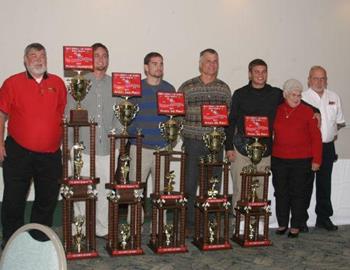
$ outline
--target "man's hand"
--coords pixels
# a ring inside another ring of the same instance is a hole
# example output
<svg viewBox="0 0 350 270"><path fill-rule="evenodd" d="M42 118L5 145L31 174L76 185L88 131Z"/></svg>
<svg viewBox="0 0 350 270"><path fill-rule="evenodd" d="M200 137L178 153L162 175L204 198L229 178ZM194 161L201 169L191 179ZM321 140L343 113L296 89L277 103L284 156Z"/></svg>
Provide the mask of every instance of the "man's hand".
<svg viewBox="0 0 350 270"><path fill-rule="evenodd" d="M234 162L236 158L236 154L235 150L230 150L226 151L226 156L230 162Z"/></svg>
<svg viewBox="0 0 350 270"><path fill-rule="evenodd" d="M321 128L321 114L319 113L314 113L313 118L314 119L316 119L318 123L318 128Z"/></svg>
<svg viewBox="0 0 350 270"><path fill-rule="evenodd" d="M318 171L320 168L320 164L314 163L312 163L312 169L311 167L312 171Z"/></svg>
<svg viewBox="0 0 350 270"><path fill-rule="evenodd" d="M5 148L4 143L3 141L0 146L0 162L2 162L6 156L6 152Z"/></svg>

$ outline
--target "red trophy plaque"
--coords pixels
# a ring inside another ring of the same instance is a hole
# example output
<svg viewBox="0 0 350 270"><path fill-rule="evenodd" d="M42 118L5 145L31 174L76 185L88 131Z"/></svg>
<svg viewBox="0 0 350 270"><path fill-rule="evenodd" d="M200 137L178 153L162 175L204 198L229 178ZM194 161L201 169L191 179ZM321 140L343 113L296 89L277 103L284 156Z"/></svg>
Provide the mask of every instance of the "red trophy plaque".
<svg viewBox="0 0 350 270"><path fill-rule="evenodd" d="M270 137L268 117L256 116L245 116L244 120L245 122L245 136L248 137Z"/></svg>
<svg viewBox="0 0 350 270"><path fill-rule="evenodd" d="M163 92L157 92L157 94L158 114L173 115L183 115L185 114L184 95L183 93Z"/></svg>
<svg viewBox="0 0 350 270"><path fill-rule="evenodd" d="M141 74L139 73L129 73L113 72L112 75L112 94L115 96L129 97L134 96L141 96L142 89L141 88Z"/></svg>
<svg viewBox="0 0 350 270"><path fill-rule="evenodd" d="M84 46L65 46L63 47L64 59L64 69L67 70L71 69L72 70L93 70L94 68L94 62L93 49L92 47Z"/></svg>
<svg viewBox="0 0 350 270"><path fill-rule="evenodd" d="M227 126L228 124L228 113L227 106L225 105L202 105L201 109L202 123L203 126L210 126L214 127L223 126Z"/></svg>
<svg viewBox="0 0 350 270"><path fill-rule="evenodd" d="M64 62L64 70L75 70L79 73L69 80L68 90L69 92L77 103L76 109L70 111L70 122L84 124L88 123L88 114L87 110L82 109L81 105L81 101L85 98L89 90L91 82L85 79L81 74L81 70L93 70L94 66L94 62L93 51L92 47L80 46L63 46Z"/></svg>

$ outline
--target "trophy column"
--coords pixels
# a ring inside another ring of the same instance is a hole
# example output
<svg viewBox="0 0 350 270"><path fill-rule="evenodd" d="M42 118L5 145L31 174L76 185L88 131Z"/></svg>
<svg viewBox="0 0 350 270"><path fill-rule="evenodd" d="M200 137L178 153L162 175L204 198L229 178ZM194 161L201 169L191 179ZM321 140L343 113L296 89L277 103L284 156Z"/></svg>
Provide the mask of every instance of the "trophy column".
<svg viewBox="0 0 350 270"><path fill-rule="evenodd" d="M200 171L199 188L199 195L196 200L195 207L195 233L193 243L195 245L201 250L207 251L212 250L231 249L232 247L229 241L229 217L231 196L228 195L228 175L230 163L225 159L223 162L213 161L206 162L203 157L200 162L199 167ZM212 174L214 167L220 167L223 171L223 192L221 195L216 187L220 180Z"/></svg>
<svg viewBox="0 0 350 270"><path fill-rule="evenodd" d="M158 151L154 152L156 164L155 191L150 195L152 202L152 231L149 245L152 250L156 253L162 254L167 253L174 253L187 252L188 250L185 244L185 225L187 198L184 191L185 189L185 158L186 154L182 151L166 150L168 151ZM180 162L179 191L174 191L175 176L174 171L169 170L172 162ZM161 164L161 160L164 160L164 173L165 179L160 179ZM166 220L166 224L164 224L164 220ZM164 188L160 189L162 185Z"/></svg>
<svg viewBox="0 0 350 270"><path fill-rule="evenodd" d="M247 146L248 155L252 161L252 165L245 167L241 173L242 181L241 192L241 196L235 209L236 217L236 222L232 240L244 247L259 246L268 246L273 243L268 239L269 227L270 207L271 201L268 200L268 181L271 173L267 166L264 171L257 171L256 166L260 161L264 151L265 147L259 143L257 138L255 138L255 142ZM263 188L262 197L259 198L257 190L261 187ZM242 222L243 228L240 227Z"/></svg>
<svg viewBox="0 0 350 270"><path fill-rule="evenodd" d="M141 247L141 211L143 200L143 191L146 187L141 181L141 169L142 135L140 131L136 136L129 136L126 132L118 135L114 134L109 134L110 144L110 182L106 184L106 188L110 190L108 197L109 202L108 215L108 236L106 248L111 256L132 255L140 255L144 253ZM136 179L130 181L128 177L130 157L127 141L132 139L136 139L137 158L136 163ZM120 205L127 205L129 209L130 221L123 219L119 210ZM116 140L120 141L120 153L118 159L117 171L115 169L116 158L115 155Z"/></svg>
<svg viewBox="0 0 350 270"><path fill-rule="evenodd" d="M99 182L99 178L95 177L95 129L97 124L93 121L79 122L68 122L65 120L63 123L64 136L63 145L63 178L61 188L61 193L63 200L63 230L64 246L66 253L67 259L74 259L93 258L99 256L96 247L96 240L95 236L96 226L96 204L97 194L95 187ZM90 132L90 176L81 176L80 174L83 163L81 155L84 148L83 142L79 142L79 128L89 128ZM74 214L74 202L81 202L85 203L85 216ZM70 151L68 145L68 129L73 128L74 144ZM72 168L72 173L69 177L68 162L70 154L72 154L71 158Z"/></svg>

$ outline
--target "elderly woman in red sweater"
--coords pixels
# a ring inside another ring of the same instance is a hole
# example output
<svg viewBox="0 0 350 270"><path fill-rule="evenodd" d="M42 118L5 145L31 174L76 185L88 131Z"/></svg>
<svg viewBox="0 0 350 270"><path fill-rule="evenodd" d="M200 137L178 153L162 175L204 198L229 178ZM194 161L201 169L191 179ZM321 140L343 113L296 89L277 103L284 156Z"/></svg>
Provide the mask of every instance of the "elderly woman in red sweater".
<svg viewBox="0 0 350 270"><path fill-rule="evenodd" d="M272 151L271 167L273 175L273 185L275 190L276 204L276 213L279 226L276 233L280 235L284 234L288 229L290 215L291 215L290 226L288 237L297 238L306 213L305 200L306 186L307 180L311 171L317 171L320 167L322 155L322 143L320 130L317 125L317 121L314 117L314 113L311 107L306 105L301 102L301 93L303 88L301 83L293 78L285 82L283 87L285 102L278 106L274 124L274 139Z"/></svg>

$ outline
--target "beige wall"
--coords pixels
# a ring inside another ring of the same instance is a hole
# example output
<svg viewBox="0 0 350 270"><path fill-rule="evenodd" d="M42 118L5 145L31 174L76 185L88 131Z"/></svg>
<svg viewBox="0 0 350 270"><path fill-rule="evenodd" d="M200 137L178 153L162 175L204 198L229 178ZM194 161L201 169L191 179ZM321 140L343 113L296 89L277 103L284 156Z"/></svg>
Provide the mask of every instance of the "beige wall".
<svg viewBox="0 0 350 270"><path fill-rule="evenodd" d="M0 82L13 73L23 70L22 59L24 47L29 43L39 41L47 47L50 71L63 76L62 61L62 45L90 45L97 41L103 42L110 48L111 60L109 71L142 72L142 61L145 54L152 50L161 52L165 56L166 79L178 87L185 80L198 74L198 54L203 48L212 47L217 49L220 55L220 76L234 90L247 82L247 63L257 57L265 59L269 65L269 83L279 86L287 79L293 77L299 79L305 84L308 70L311 65L320 64L326 67L329 77L329 87L339 93L342 98L346 119L350 122L349 96L347 74L350 61L350 1L346 0L169 0L48 0L15 1L2 0L0 12ZM350 147L346 139L350 137L350 128L347 127L340 132L337 148L341 158L350 158Z"/></svg>

